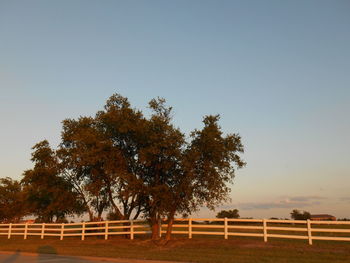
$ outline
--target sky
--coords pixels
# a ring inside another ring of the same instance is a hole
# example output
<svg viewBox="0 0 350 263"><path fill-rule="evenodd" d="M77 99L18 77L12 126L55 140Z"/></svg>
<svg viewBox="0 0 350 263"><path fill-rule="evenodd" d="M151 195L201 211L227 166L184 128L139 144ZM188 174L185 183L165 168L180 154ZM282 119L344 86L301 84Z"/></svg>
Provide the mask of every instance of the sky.
<svg viewBox="0 0 350 263"><path fill-rule="evenodd" d="M61 120L96 114L114 92L129 98L132 106L147 111L148 101L158 96L164 98L174 108L174 124L188 134L196 128L201 128L203 115L221 114L220 125L225 133L240 133L246 151L241 157L248 163L246 167L237 171L231 194L231 201L212 211L203 208L196 216L212 217L220 210L238 208L242 217L268 218L273 217L288 218L293 209L307 210L313 214L326 213L339 217L350 217L350 52L350 1L324 0L257 1L194 0L160 1L78 1L37 1L0 0L0 176L21 179L23 171L31 168L31 146L46 138L54 148L60 143Z"/></svg>

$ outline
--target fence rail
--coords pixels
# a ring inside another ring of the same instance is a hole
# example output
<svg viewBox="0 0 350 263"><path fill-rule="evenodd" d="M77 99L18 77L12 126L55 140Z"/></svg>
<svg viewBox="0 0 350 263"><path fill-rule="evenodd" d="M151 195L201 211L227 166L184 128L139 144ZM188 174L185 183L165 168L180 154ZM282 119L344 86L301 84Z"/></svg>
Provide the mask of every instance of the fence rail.
<svg viewBox="0 0 350 263"><path fill-rule="evenodd" d="M314 239L315 240L350 241L350 222L340 221L322 221L300 220L248 219L188 218L186 219L175 219L172 234L177 235L185 235L191 238L195 235L214 235L223 236L226 240L231 236L256 237L261 237L266 243L269 238L306 239L311 246ZM107 240L109 236L116 235L127 235L133 240L135 236L152 233L146 220L120 220L118 221L112 221L90 222L60 224L54 223L18 223L0 224L0 236L5 236L9 239L13 236L23 236L24 240L29 236L40 236L41 240L47 237L59 237L61 241L66 237L80 237L82 241L88 236L102 236ZM167 222L160 223L160 235L166 233Z"/></svg>

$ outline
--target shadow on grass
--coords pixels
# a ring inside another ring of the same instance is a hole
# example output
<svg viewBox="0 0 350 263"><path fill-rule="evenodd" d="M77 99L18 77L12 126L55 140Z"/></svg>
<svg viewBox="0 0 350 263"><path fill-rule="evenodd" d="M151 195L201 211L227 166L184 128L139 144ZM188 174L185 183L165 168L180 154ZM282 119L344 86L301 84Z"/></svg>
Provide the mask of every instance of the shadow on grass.
<svg viewBox="0 0 350 263"><path fill-rule="evenodd" d="M2 263L11 263L16 261L20 254L20 250L16 250L15 254L12 255L2 261Z"/></svg>
<svg viewBox="0 0 350 263"><path fill-rule="evenodd" d="M42 246L38 247L37 252L39 254L57 254L57 252L55 248L51 246L45 245L46 246Z"/></svg>
<svg viewBox="0 0 350 263"><path fill-rule="evenodd" d="M51 246L47 245L43 245L45 246L39 246L37 250L38 256L37 262L53 261L54 263L54 260L57 260L56 256L57 254L57 252L55 248Z"/></svg>
<svg viewBox="0 0 350 263"><path fill-rule="evenodd" d="M40 246L37 250L38 255L36 263L50 262L54 262L71 263L84 263L91 262L91 261L83 259L81 259L77 256L71 256L59 255L54 247L46 245L47 246ZM6 262L9 263L11 262Z"/></svg>

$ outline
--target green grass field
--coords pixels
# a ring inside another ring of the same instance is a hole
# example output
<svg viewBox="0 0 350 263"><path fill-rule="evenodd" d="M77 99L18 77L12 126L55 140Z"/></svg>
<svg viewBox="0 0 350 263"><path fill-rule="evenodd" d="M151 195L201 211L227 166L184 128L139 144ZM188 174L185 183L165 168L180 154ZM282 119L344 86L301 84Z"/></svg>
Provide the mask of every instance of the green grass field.
<svg viewBox="0 0 350 263"><path fill-rule="evenodd" d="M178 237L166 244L160 245L153 242L147 239L136 238L135 240L131 240L120 237L112 237L106 241L101 238L89 237L83 242L78 238L65 238L62 242L56 238L46 238L42 241L37 237L28 237L27 241L19 237L8 239L4 237L0 237L0 251L15 251L45 253L50 253L66 255L97 256L119 258L151 259L193 262L223 263L228 262L251 263L266 262L311 263L326 262L339 263L350 262L350 242L322 241L315 241L311 247L305 240L296 240L270 239L266 244L259 238L247 238L233 237L228 240L224 240L218 237L213 236L209 238L195 237L191 240Z"/></svg>

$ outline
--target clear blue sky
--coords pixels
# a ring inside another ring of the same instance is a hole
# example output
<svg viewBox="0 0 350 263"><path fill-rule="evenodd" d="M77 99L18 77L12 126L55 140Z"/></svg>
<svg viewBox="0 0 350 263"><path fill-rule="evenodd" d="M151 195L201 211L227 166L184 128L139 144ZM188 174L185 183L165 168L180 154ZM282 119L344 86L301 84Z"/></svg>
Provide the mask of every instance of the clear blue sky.
<svg viewBox="0 0 350 263"><path fill-rule="evenodd" d="M239 170L232 191L232 201L224 208L238 208L242 216L265 217L288 217L291 210L296 208L316 213L329 213L339 217L350 217L350 1L342 1L179 1L34 1L0 0L0 177L9 176L18 180L24 170L31 168L30 149L37 141L47 138L54 147L59 142L62 119L93 114L104 105L105 100L116 91L127 97L135 107L145 109L149 100L157 96L164 97L174 108L174 122L186 132L201 127L202 116L206 114L222 114L221 125L225 132L237 132L241 134L246 150L244 157L248 164L243 170ZM203 209L200 215L214 215Z"/></svg>

